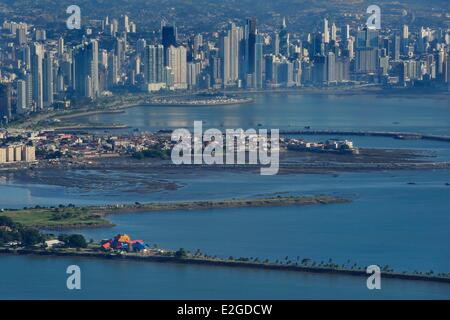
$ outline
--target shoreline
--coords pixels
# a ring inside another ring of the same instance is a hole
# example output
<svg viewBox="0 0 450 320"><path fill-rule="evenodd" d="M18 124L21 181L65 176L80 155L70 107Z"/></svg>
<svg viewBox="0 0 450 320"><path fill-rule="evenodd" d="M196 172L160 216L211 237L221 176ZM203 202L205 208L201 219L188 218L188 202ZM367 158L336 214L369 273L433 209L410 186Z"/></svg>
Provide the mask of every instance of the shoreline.
<svg viewBox="0 0 450 320"><path fill-rule="evenodd" d="M356 95L361 96L376 96L383 95L383 97L394 98L398 97L403 98L409 98L424 97L441 100L450 98L450 93L445 91L435 90L422 90L418 92L405 89L386 89L379 86L357 86L353 87L347 87L313 88L307 87L264 90L221 90L215 91L215 93L228 94L233 94L242 96L255 95L319 95L352 96ZM187 107L224 106L255 102L253 98L240 98L244 101L229 102L206 104L184 104L148 103L146 100L149 96L140 94L132 96L130 92L131 97L139 97L132 102L123 101L123 99L108 102L108 105L101 105L82 107L78 109L71 109L61 112L53 111L49 114L41 113L34 115L26 120L25 123L12 123L10 128L13 129L29 128L43 120L55 118L69 119L98 114L121 113L126 109L142 106L158 106L162 107L167 106ZM197 94L201 94L202 92L196 93L184 93L161 96L169 98L193 97ZM53 129L51 125L45 129Z"/></svg>
<svg viewBox="0 0 450 320"><path fill-rule="evenodd" d="M109 130L126 129L131 128L127 125L120 124L104 125L97 125L93 124L91 125L76 125L72 126L68 125L69 126L54 127L53 130L58 132L61 131L65 132L66 131L75 132L73 131L94 130Z"/></svg>
<svg viewBox="0 0 450 320"><path fill-rule="evenodd" d="M31 255L38 256L69 257L73 257L103 259L118 260L118 259L158 263L170 263L194 265L203 265L215 267L243 268L267 270L328 274L355 276L365 278L369 277L365 270L335 267L303 266L298 264L286 264L266 262L244 261L229 260L221 258L191 257L180 258L175 256L165 255L143 255L131 253L121 254L113 254L96 251L87 251L83 252L55 250L51 251L47 250L33 249L16 249L0 248L0 255L23 256ZM382 271L381 276L385 278L414 281L423 281L450 284L450 277L436 275L416 274L404 272Z"/></svg>

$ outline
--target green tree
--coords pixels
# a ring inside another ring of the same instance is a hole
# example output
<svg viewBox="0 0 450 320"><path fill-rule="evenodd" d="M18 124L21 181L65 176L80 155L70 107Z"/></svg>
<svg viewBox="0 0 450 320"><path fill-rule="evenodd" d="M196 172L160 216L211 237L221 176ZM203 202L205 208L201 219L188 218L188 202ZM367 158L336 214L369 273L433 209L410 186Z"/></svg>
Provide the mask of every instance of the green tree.
<svg viewBox="0 0 450 320"><path fill-rule="evenodd" d="M184 248L180 248L179 250L175 252L175 257L180 259L185 258L187 257L187 253L185 249Z"/></svg>
<svg viewBox="0 0 450 320"><path fill-rule="evenodd" d="M88 245L86 240L83 235L77 234L73 234L68 237L68 241L67 245L72 248L86 248Z"/></svg>
<svg viewBox="0 0 450 320"><path fill-rule="evenodd" d="M11 228L15 228L16 226L16 225L10 217L4 216L0 216L0 226L6 226Z"/></svg>
<svg viewBox="0 0 450 320"><path fill-rule="evenodd" d="M32 246L43 242L43 237L39 231L35 229L31 228L21 228L23 229L19 230L21 237L21 241L24 246Z"/></svg>

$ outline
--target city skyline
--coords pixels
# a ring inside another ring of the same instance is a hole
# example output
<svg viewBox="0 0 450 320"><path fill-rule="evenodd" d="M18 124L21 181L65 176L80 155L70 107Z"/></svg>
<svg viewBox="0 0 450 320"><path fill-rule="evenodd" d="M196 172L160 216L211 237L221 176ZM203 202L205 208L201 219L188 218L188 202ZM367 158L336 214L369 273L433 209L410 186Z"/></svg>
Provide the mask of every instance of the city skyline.
<svg viewBox="0 0 450 320"><path fill-rule="evenodd" d="M385 87L433 87L446 91L449 87L449 53L450 33L443 29L432 29L425 26L415 30L406 25L401 26L401 32L371 29L361 25L348 25L337 26L333 18L324 17L318 29L310 32L303 38L293 37L297 30L291 30L284 17L275 33L260 33L256 17L247 18L245 24L240 25L230 22L222 31L207 30L203 33L184 35L181 41L176 25L161 21L160 40L142 38L138 26L126 15L116 18L104 17L98 26L83 25L82 38L77 45L70 45L63 37L47 38L46 29L30 26L26 22L4 21L2 25L2 82L12 84L4 89L3 100L12 102L3 103L0 113L3 122L12 120L15 115L23 115L59 105L66 105L65 101L94 100L108 92L120 89L154 92L162 90L224 90L233 88L252 90L317 86L376 84Z"/></svg>
<svg viewBox="0 0 450 320"><path fill-rule="evenodd" d="M260 312L300 311L296 301L286 308L283 301L266 300L340 299L450 299L450 209L450 1L382 0L274 0L77 0L0 0L0 271L0 299L155 299L150 309L181 318L266 317ZM175 300L168 309L161 301L165 299ZM225 303L214 299L231 299Z"/></svg>

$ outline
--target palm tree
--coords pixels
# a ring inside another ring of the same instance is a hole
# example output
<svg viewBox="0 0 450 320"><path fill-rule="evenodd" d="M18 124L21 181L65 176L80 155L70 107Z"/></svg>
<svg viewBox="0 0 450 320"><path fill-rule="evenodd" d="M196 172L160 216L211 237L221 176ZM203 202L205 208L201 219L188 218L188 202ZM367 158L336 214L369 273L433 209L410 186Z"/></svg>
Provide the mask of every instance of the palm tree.
<svg viewBox="0 0 450 320"><path fill-rule="evenodd" d="M306 258L302 260L301 263L301 264L307 266L310 261L310 259L308 258Z"/></svg>

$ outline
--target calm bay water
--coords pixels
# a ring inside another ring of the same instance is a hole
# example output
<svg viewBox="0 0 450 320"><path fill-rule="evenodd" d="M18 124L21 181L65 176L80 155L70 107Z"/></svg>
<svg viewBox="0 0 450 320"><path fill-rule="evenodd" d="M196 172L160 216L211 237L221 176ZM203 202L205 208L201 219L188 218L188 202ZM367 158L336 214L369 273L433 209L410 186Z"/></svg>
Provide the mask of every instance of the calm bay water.
<svg viewBox="0 0 450 320"><path fill-rule="evenodd" d="M142 214L117 214L109 217L117 226L111 229L86 230L82 232L89 238L100 239L108 238L117 233L126 232L160 246L175 249L182 247L194 251L198 249L212 255L277 259L311 258L316 261L326 261L331 258L340 264L347 263L347 259L362 265L374 264L391 266L398 270L447 272L450 268L450 232L450 218L447 202L442 200L450 198L450 187L445 185L449 172L436 171L417 176L416 172L404 172L365 174L346 174L336 177L329 175L305 175L285 176L275 180L248 176L222 175L223 183L217 183L215 175L196 182L192 179L184 181L187 187L179 191L179 198L217 198L224 195L245 197L262 195L263 190L270 190L279 194L332 194L352 199L351 204L280 207L248 208L178 211ZM408 181L414 181L417 185L408 185ZM261 189L251 189L257 183Z"/></svg>
<svg viewBox="0 0 450 320"><path fill-rule="evenodd" d="M191 128L195 120L202 120L205 127L224 128L257 128L259 124L264 128L277 128L286 130L308 126L314 129L356 130L405 131L441 134L450 134L450 125L449 98L435 99L417 97L403 98L375 96L297 95L281 95L255 95L255 102L251 104L234 105L230 106L192 107L145 106L126 109L125 113L115 114L99 114L81 118L83 122L87 120L97 123L120 123L144 130L154 131L162 129Z"/></svg>
<svg viewBox="0 0 450 320"><path fill-rule="evenodd" d="M211 255L255 257L284 260L286 255L292 259L309 257L317 261L326 261L330 258L341 265L349 263L389 265L397 270L448 272L450 266L448 201L450 189L445 183L450 175L448 171L407 172L396 172L329 175L302 175L267 177L253 175L227 174L190 177L178 180L184 187L176 191L148 194L148 200L219 199L233 197L251 197L272 194L335 194L353 199L352 204L274 208L244 208L163 212L159 213L123 214L109 216L117 227L105 229L73 230L93 239L108 238L119 232L127 232L135 238L142 238L152 244L175 249L182 247L191 250L199 249ZM186 267L152 264L130 264L130 274L147 270L144 287L140 288L133 275L128 281L115 274L122 274L127 262L92 261L82 262L88 282L93 280L99 287L88 285L79 295L88 298L109 297L111 290L120 290L126 285L128 298L188 297L195 298L232 297L235 292L237 297L308 298L337 298L340 291L343 298L450 298L450 285L394 281L384 287L381 293L374 294L365 289L364 279L337 276L281 274L260 275L259 271L214 269L197 270L195 266ZM17 257L0 257L0 268L16 279L27 273L31 263L41 269L53 264L54 273L41 276L50 280L48 284L28 286L22 279L12 294L38 298L56 296L65 298L80 297L64 291L63 269L71 263L70 259L51 261L45 258ZM183 282L176 294L165 287L158 287L158 281L173 281L181 271L184 275ZM8 295L6 279L1 279L0 297ZM245 291L239 291L236 287L240 281L249 285ZM402 293L406 285L416 289L408 291L407 296ZM135 199L123 194L121 200L130 202ZM107 267L112 280L108 282L104 271ZM207 275L205 283L198 280L205 271ZM260 283L258 279L268 276L267 282ZM223 279L210 282L209 277ZM29 282L41 277L36 274ZM56 193L50 192L52 202ZM408 185L412 180L417 185ZM217 287L211 288L213 282Z"/></svg>
<svg viewBox="0 0 450 320"><path fill-rule="evenodd" d="M8 270L8 274L0 277L0 299L177 299L351 299L393 299L397 298L412 299L448 299L450 295L450 286L432 283L391 280L384 280L380 291L367 291L365 278L343 276L307 274L303 273L197 266L135 262L131 261L116 261L64 258L53 259L48 257L8 257L0 256L1 271ZM73 264L81 266L82 290L69 291L66 287L66 267Z"/></svg>
<svg viewBox="0 0 450 320"><path fill-rule="evenodd" d="M309 257L317 261L332 259L341 264L348 263L390 265L397 270L450 272L450 217L449 213L450 171L392 171L386 172L312 175L282 175L267 177L246 173L184 173L180 176L161 177L178 182L182 189L146 194L96 190L86 191L55 186L0 180L0 207L15 208L38 205L124 203L135 202L246 198L277 194L329 194L353 199L351 204L274 208L242 208L201 211L128 214L110 216L116 227L109 229L77 230L92 239L108 238L120 232L169 248L199 249L211 255L256 257L283 260L287 255L292 259ZM360 298L364 299L381 298L450 298L450 285L384 279L381 292L367 291L364 278L282 272L116 261L0 256L0 272L9 276L0 278L0 298L205 298ZM90 115L89 120L96 122L121 122L140 129L151 130L192 126L193 120L202 120L210 127L255 127L259 124L272 128L301 128L307 125L315 129L412 131L425 133L450 134L450 114L447 100L420 99L320 96L258 96L255 104L220 107L181 108L177 107L139 107L126 110L125 114ZM401 141L387 138L351 137L358 146L374 148L412 148L433 155L435 161L450 161L450 144L424 141ZM77 263L82 269L84 279L82 292L69 292L65 286L65 267ZM106 170L100 176L122 174ZM318 141L328 137L318 136L305 138Z"/></svg>

